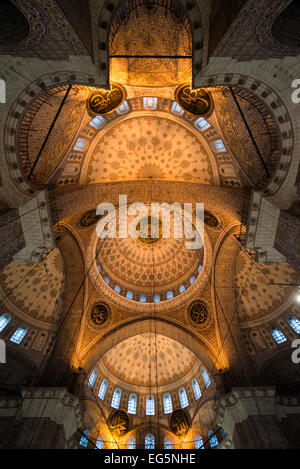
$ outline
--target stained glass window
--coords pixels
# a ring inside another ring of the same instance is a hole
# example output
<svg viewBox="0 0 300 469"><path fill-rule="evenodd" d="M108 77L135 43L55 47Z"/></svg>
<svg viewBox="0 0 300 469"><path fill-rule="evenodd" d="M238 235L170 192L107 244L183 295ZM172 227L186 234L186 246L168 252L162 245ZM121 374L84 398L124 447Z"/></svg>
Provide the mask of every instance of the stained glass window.
<svg viewBox="0 0 300 469"><path fill-rule="evenodd" d="M198 400L202 395L200 386L197 380L197 379L194 378L192 382L192 385L194 393L195 399Z"/></svg>
<svg viewBox="0 0 300 469"><path fill-rule="evenodd" d="M97 369L94 369L90 375L88 382L90 388L93 388L94 385L97 377L98 373Z"/></svg>
<svg viewBox="0 0 300 469"><path fill-rule="evenodd" d="M288 319L288 322L291 328L298 334L300 334L300 320L294 316Z"/></svg>
<svg viewBox="0 0 300 469"><path fill-rule="evenodd" d="M137 405L137 398L136 394L132 393L131 393L129 397L128 404L128 413L136 415Z"/></svg>
<svg viewBox="0 0 300 469"><path fill-rule="evenodd" d="M103 128L105 126L106 122L106 120L101 116L95 116L89 123L91 126L98 130Z"/></svg>
<svg viewBox="0 0 300 469"><path fill-rule="evenodd" d="M11 316L7 314L3 314L5 315L0 316L0 332L2 332L10 321L11 320Z"/></svg>
<svg viewBox="0 0 300 469"><path fill-rule="evenodd" d="M173 442L171 438L167 437L165 437L164 440L164 449L173 449Z"/></svg>
<svg viewBox="0 0 300 469"><path fill-rule="evenodd" d="M218 445L218 440L216 435L214 435L214 431L210 430L208 433L209 443L211 448L212 448Z"/></svg>
<svg viewBox="0 0 300 469"><path fill-rule="evenodd" d="M205 368L202 368L201 370L201 374L206 388L210 387L211 381L207 372Z"/></svg>
<svg viewBox="0 0 300 469"><path fill-rule="evenodd" d="M202 117L199 117L194 123L195 128L203 132L204 131L211 127L211 126L207 120Z"/></svg>
<svg viewBox="0 0 300 469"><path fill-rule="evenodd" d="M136 439L133 437L132 437L128 439L127 442L127 449L136 449Z"/></svg>
<svg viewBox="0 0 300 469"><path fill-rule="evenodd" d="M11 342L18 344L20 344L25 336L28 330L28 328L20 327L15 331L10 339Z"/></svg>
<svg viewBox="0 0 300 469"><path fill-rule="evenodd" d="M171 109L171 113L178 116L182 116L184 113L184 111L175 100L172 104Z"/></svg>
<svg viewBox="0 0 300 469"><path fill-rule="evenodd" d="M114 391L111 403L111 407L116 408L114 409L119 409L122 393L121 389L120 388L116 388Z"/></svg>
<svg viewBox="0 0 300 469"><path fill-rule="evenodd" d="M101 384L98 394L98 397L102 400L104 400L108 386L108 380L106 379L104 379Z"/></svg>
<svg viewBox="0 0 300 469"><path fill-rule="evenodd" d="M184 387L181 387L178 392L179 394L179 396L181 407L182 408L188 407L189 403L186 391Z"/></svg>
<svg viewBox="0 0 300 469"><path fill-rule="evenodd" d="M82 435L80 440L79 442L80 446L87 447L88 445L88 439L90 435L90 434L89 430L84 430L84 435Z"/></svg>
<svg viewBox="0 0 300 469"><path fill-rule="evenodd" d="M157 107L157 101L158 101L157 97L144 97L143 99L143 103L144 109L149 110L155 110Z"/></svg>
<svg viewBox="0 0 300 469"><path fill-rule="evenodd" d="M150 433L146 435L145 440L145 449L154 449L155 447L155 440L154 436Z"/></svg>
<svg viewBox="0 0 300 469"><path fill-rule="evenodd" d="M274 339L277 344L281 344L288 340L281 330L277 328L273 328L271 331L272 335Z"/></svg>
<svg viewBox="0 0 300 469"><path fill-rule="evenodd" d="M195 449L205 449L203 445L203 440L201 436L196 436L194 439L194 445Z"/></svg>
<svg viewBox="0 0 300 469"><path fill-rule="evenodd" d="M95 445L95 449L104 449L104 442L102 438L103 437L98 437Z"/></svg>
<svg viewBox="0 0 300 469"><path fill-rule="evenodd" d="M89 143L86 139L79 137L81 138L78 138L75 144L74 149L75 151L79 151L83 152L86 151L89 145Z"/></svg>
<svg viewBox="0 0 300 469"><path fill-rule="evenodd" d="M163 396L163 401L164 413L167 414L171 413L173 410L172 399L170 394L169 393L165 393Z"/></svg>
<svg viewBox="0 0 300 469"><path fill-rule="evenodd" d="M222 140L220 139L219 139L213 142L215 152L219 153L220 152L226 152L226 148Z"/></svg>
<svg viewBox="0 0 300 469"><path fill-rule="evenodd" d="M151 416L155 415L155 400L153 396L151 395L146 398L146 415Z"/></svg>

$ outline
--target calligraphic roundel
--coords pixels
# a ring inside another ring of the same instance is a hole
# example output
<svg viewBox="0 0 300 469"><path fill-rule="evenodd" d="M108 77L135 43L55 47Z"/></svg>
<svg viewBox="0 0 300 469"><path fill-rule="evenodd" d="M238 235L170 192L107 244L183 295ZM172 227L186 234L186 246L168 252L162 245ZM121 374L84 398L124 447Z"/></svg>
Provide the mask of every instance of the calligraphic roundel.
<svg viewBox="0 0 300 469"><path fill-rule="evenodd" d="M124 435L128 432L130 423L129 416L125 410L121 409L117 409L110 414L108 421L108 426L111 432L114 437L120 437Z"/></svg>

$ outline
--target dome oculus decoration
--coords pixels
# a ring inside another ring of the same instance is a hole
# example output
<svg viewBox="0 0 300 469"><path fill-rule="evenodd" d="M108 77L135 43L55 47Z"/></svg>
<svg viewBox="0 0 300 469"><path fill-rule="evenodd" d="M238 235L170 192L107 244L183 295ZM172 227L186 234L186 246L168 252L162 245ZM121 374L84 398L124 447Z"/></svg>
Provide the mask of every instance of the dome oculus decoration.
<svg viewBox="0 0 300 469"><path fill-rule="evenodd" d="M208 311L207 307L205 303L199 300L194 300L189 307L189 316L191 320L194 324L199 325L203 324L207 321L208 315Z"/></svg>
<svg viewBox="0 0 300 469"><path fill-rule="evenodd" d="M118 438L124 435L128 432L130 423L129 416L125 410L121 409L117 409L110 414L108 421L108 426L111 432L114 437Z"/></svg>
<svg viewBox="0 0 300 469"><path fill-rule="evenodd" d="M192 89L190 84L186 83L178 87L175 92L175 99L182 109L183 109L189 114L196 116L207 117L212 113L214 106L212 97L209 91L203 88L197 89Z"/></svg>
<svg viewBox="0 0 300 469"><path fill-rule="evenodd" d="M139 234L138 239L142 242L149 245L157 243L162 237L162 221L154 217L149 216L144 218L138 223L137 228Z"/></svg>
<svg viewBox="0 0 300 469"><path fill-rule="evenodd" d="M90 313L90 317L94 324L98 325L102 325L106 322L108 318L109 312L108 306L104 303L98 303L93 306L93 307Z"/></svg>
<svg viewBox="0 0 300 469"><path fill-rule="evenodd" d="M87 107L88 111L92 116L103 115L107 115L113 112L121 106L124 101L126 96L125 89L121 85L116 83L111 83L111 90L104 89L100 89L91 93L88 98L87 103Z"/></svg>
<svg viewBox="0 0 300 469"><path fill-rule="evenodd" d="M189 429L191 425L191 420L189 414L183 409L175 409L170 416L169 421L169 426L172 432L176 435L180 437L185 436L189 430Z"/></svg>

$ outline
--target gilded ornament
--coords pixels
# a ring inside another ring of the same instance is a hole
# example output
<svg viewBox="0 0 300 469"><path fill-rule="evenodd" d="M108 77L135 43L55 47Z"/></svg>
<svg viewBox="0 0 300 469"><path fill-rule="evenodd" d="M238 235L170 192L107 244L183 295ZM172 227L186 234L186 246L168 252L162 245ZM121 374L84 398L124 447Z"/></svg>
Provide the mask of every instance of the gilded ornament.
<svg viewBox="0 0 300 469"><path fill-rule="evenodd" d="M91 93L87 101L87 106L88 110L91 115L106 115L111 113L121 106L125 98L126 94L124 88L120 85L116 83L111 83L111 89L100 89Z"/></svg>
<svg viewBox="0 0 300 469"><path fill-rule="evenodd" d="M189 430L189 429L191 425L191 420L189 414L183 409L175 409L170 416L169 421L169 426L172 432L176 435L180 437L185 436Z"/></svg>
<svg viewBox="0 0 300 469"><path fill-rule="evenodd" d="M209 91L203 88L195 89L191 88L190 84L183 84L176 89L175 94L175 99L180 106L189 114L196 116L200 116L205 117L211 114L214 106L212 97Z"/></svg>
<svg viewBox="0 0 300 469"><path fill-rule="evenodd" d="M93 307L90 314L91 320L97 325L101 325L105 323L107 321L109 313L109 309L105 303L98 303L93 306Z"/></svg>
<svg viewBox="0 0 300 469"><path fill-rule="evenodd" d="M199 300L195 300L197 301L192 302L190 306L189 307L189 315L192 322L198 325L203 324L207 321L208 316L208 312L207 307L205 303Z"/></svg>
<svg viewBox="0 0 300 469"><path fill-rule="evenodd" d="M130 422L129 417L126 411L122 409L117 409L110 414L108 421L108 426L113 436L118 438L124 435L128 432Z"/></svg>

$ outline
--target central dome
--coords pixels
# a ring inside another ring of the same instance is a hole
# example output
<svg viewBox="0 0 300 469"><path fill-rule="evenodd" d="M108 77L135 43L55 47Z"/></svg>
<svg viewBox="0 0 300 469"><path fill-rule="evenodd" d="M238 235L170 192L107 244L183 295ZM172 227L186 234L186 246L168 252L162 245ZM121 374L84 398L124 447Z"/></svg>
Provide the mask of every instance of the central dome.
<svg viewBox="0 0 300 469"><path fill-rule="evenodd" d="M148 333L143 333L125 340L118 344L111 350L105 354L100 363L100 367L105 376L111 375L119 382L135 386L148 387L170 385L185 377L190 372L194 372L199 362L195 354L178 342L170 338L160 334Z"/></svg>
<svg viewBox="0 0 300 469"><path fill-rule="evenodd" d="M176 238L172 230L174 223L174 214L170 215L170 238L164 237L163 224L160 218L145 216L136 224L137 232L137 237L99 239L96 249L98 253L97 262L99 273L109 287L117 293L132 300L146 302L157 302L170 299L186 290L196 279L201 272L203 261L203 248L197 249L188 249L186 243L186 237ZM133 217L128 216L128 227Z"/></svg>

